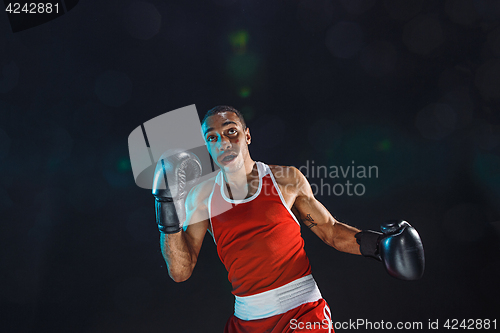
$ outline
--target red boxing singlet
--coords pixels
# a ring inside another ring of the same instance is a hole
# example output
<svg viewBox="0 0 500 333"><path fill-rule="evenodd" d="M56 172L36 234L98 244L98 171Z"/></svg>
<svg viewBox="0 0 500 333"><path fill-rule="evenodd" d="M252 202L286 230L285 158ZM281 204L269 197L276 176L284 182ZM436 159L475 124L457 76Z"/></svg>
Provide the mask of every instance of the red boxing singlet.
<svg viewBox="0 0 500 333"><path fill-rule="evenodd" d="M228 278L232 285L233 289L232 293L237 296L248 296L267 291L284 285L299 278L311 274L311 267L304 249L304 241L301 236L299 223L286 204L272 173L268 165L256 161L259 175L259 186L257 191L252 197L242 200L231 200L226 196L223 185L224 180L221 172L217 175L213 189L209 199L209 210L211 226L219 257L228 271Z"/></svg>

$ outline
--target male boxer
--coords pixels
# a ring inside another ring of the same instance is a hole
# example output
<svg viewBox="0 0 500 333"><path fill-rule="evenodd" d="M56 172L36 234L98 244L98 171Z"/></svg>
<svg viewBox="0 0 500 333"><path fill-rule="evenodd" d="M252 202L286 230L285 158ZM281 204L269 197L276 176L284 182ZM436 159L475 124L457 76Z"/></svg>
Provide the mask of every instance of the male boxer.
<svg viewBox="0 0 500 333"><path fill-rule="evenodd" d="M216 176L197 185L189 193L189 180L201 175L199 160L190 152L179 152L159 160L153 190L156 200L157 221L161 234L161 248L170 275L175 282L185 281L192 275L206 230L213 236L220 259L226 267L235 297L235 311L226 324L224 332L230 333L237 332L333 332L330 311L311 274L311 268L304 249L304 242L300 234L300 220L324 242L340 251L372 257L382 261L391 275L404 279L417 279L422 275L424 262L422 245L416 231L406 222L393 222L385 224L382 232L362 231L337 221L315 197L305 176L295 167L269 165L253 161L248 150L252 138L241 114L233 107L219 106L208 111L202 122L202 131L208 151L221 170ZM170 190L159 190L158 181L168 175L170 180L168 184ZM185 206L185 220L177 215L181 206Z"/></svg>

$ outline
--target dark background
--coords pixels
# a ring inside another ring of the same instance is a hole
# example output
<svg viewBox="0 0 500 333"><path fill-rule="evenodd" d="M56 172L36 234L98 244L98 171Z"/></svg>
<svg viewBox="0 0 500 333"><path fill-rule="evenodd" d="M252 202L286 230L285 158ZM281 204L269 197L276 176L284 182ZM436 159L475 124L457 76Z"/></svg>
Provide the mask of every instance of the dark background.
<svg viewBox="0 0 500 333"><path fill-rule="evenodd" d="M325 299L329 302L334 321L365 319L374 322L418 321L426 324L439 318L440 332L446 319L500 319L499 256L500 210L500 1L491 0L406 1L378 0L245 1L235 0L175 1L83 0L72 10L52 22L13 34L6 14L0 14L0 331L8 332L221 332L234 304L230 285L211 238L206 238L194 274L188 281L178 284L169 279L160 251L151 193L135 185L128 155L127 138L131 131L144 122L167 111L195 103L200 114L218 104L233 105L244 113L253 136L250 151L253 158L271 164L303 166L308 162L326 166L377 165L380 174L370 179L323 179L330 183L363 183L366 190L363 196L317 194L319 199L339 220L362 229L377 229L385 219L405 218L419 231L426 251L426 273L420 281L408 282L389 277L378 262L332 250L304 227L303 234L315 277ZM320 184L321 178L310 177L310 183Z"/></svg>

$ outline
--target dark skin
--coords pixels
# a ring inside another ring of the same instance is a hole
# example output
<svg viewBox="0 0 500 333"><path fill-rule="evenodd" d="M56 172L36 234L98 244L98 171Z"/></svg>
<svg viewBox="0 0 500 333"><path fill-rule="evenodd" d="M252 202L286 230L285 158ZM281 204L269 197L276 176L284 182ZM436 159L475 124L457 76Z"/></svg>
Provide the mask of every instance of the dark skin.
<svg viewBox="0 0 500 333"><path fill-rule="evenodd" d="M207 118L202 126L202 130L208 150L214 161L222 170L226 186L226 195L234 199L242 199L250 197L256 193L259 183L258 173L255 162L250 157L248 146L251 142L250 132L248 128L244 128L237 115L232 112L222 112ZM337 221L323 205L314 197L312 189L305 176L296 167L269 165L287 205L298 219L314 232L317 236L327 244L340 251L360 255L359 247L354 236L360 230ZM187 280L191 275L196 263L206 231L212 232L209 221L208 204L208 198L215 182L215 177L199 184L191 190L186 200L186 218L183 231L173 234L161 234L160 241L163 255L168 267L169 274L175 282L181 282Z"/></svg>

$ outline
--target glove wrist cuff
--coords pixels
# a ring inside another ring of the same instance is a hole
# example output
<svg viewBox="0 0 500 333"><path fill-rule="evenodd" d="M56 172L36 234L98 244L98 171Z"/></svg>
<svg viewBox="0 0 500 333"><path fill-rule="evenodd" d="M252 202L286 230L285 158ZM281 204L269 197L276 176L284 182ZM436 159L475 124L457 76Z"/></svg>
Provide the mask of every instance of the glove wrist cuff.
<svg viewBox="0 0 500 333"><path fill-rule="evenodd" d="M179 225L179 227L172 226L168 226L158 225L159 231L164 234L172 234L180 232L182 229Z"/></svg>
<svg viewBox="0 0 500 333"><path fill-rule="evenodd" d="M172 202L174 201L173 198L169 197L161 197L155 196L155 200L158 202Z"/></svg>
<svg viewBox="0 0 500 333"><path fill-rule="evenodd" d="M173 201L168 201L168 202L156 200L155 202L156 216L156 221L160 232L167 234L175 233L179 232L182 228L182 223L180 223L179 218L177 214L175 206Z"/></svg>
<svg viewBox="0 0 500 333"><path fill-rule="evenodd" d="M379 250L380 239L385 234L369 230L365 230L355 234L356 241L360 246L360 251L363 256L375 259L381 261Z"/></svg>

